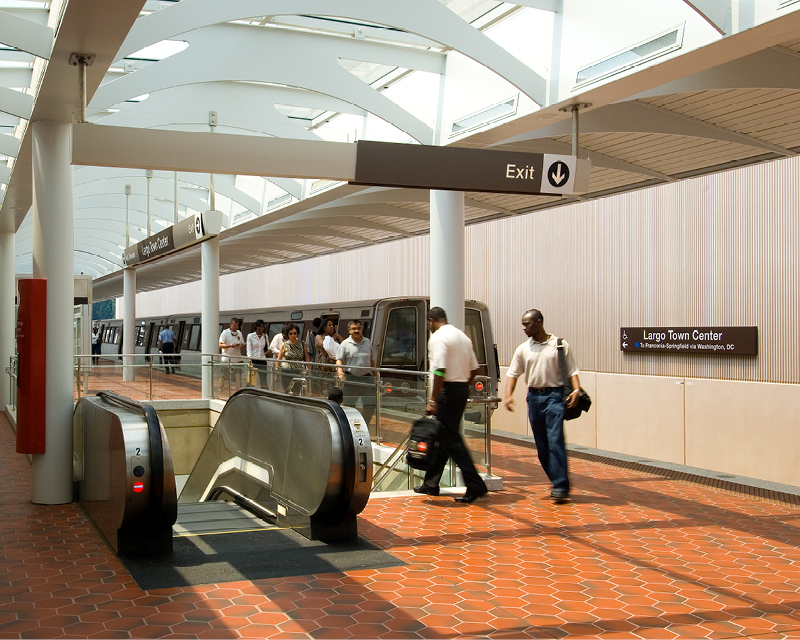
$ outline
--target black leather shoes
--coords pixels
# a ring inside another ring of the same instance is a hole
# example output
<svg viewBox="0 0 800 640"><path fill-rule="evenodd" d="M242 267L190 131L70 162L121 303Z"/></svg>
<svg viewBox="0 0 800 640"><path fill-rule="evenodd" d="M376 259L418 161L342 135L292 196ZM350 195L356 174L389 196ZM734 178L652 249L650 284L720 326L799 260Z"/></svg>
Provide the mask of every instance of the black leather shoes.
<svg viewBox="0 0 800 640"><path fill-rule="evenodd" d="M416 486L412 489L415 493L433 496L439 496L440 492L440 487L431 487L423 485Z"/></svg>
<svg viewBox="0 0 800 640"><path fill-rule="evenodd" d="M480 493L475 493L468 491L463 495L455 498L455 502L468 504L473 502L479 498L485 495L489 491L485 490Z"/></svg>
<svg viewBox="0 0 800 640"><path fill-rule="evenodd" d="M550 495L553 500L557 503L564 503L569 501L569 492L565 490L561 489L553 489Z"/></svg>

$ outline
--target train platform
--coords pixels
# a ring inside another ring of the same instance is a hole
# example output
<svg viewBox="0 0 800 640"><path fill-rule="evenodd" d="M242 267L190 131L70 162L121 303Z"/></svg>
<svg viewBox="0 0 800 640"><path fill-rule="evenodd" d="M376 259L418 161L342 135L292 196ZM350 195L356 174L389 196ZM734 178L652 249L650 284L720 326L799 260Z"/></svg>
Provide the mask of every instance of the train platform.
<svg viewBox="0 0 800 640"><path fill-rule="evenodd" d="M0 420L2 507L0 514L0 638L556 638L579 637L638 638L800 638L800 511L789 495L761 490L750 496L735 487L715 487L686 475L663 473L653 467L610 461L585 453L570 458L574 492L570 504L554 505L534 450L527 443L498 438L493 448L494 470L504 478L504 488L468 506L455 503L450 495L432 498L406 493L373 497L359 518L359 535L403 563L399 566L143 591L115 557L76 504L45 506L31 504L31 469L26 457L14 452L14 433L3 416Z"/></svg>

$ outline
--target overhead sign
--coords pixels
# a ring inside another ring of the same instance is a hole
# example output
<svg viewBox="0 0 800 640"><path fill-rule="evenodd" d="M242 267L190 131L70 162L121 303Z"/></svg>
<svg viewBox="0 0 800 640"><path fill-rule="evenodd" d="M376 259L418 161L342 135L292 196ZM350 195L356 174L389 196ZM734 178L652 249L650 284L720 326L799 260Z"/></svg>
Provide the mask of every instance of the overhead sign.
<svg viewBox="0 0 800 640"><path fill-rule="evenodd" d="M142 263L187 247L217 235L221 231L222 212L210 210L186 218L177 224L167 228L134 245L127 247L123 253L123 263L126 267Z"/></svg>
<svg viewBox="0 0 800 640"><path fill-rule="evenodd" d="M477 149L363 141L357 142L355 179L350 183L364 185L484 192L565 195L588 191L591 161L568 155L511 152L489 149Z"/></svg>
<svg viewBox="0 0 800 640"><path fill-rule="evenodd" d="M756 355L758 351L758 332L756 327L622 327L620 331L620 350L627 352L649 352L730 355Z"/></svg>

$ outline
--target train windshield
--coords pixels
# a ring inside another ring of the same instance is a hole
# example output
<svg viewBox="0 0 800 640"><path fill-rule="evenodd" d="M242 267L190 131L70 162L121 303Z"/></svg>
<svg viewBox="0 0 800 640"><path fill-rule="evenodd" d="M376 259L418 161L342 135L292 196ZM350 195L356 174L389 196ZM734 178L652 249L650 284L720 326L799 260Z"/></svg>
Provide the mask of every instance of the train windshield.
<svg viewBox="0 0 800 640"><path fill-rule="evenodd" d="M487 364L484 336L481 317L479 310L467 308L465 311L465 333L471 339L479 364Z"/></svg>
<svg viewBox="0 0 800 640"><path fill-rule="evenodd" d="M381 362L382 366L392 366L413 365L417 364L417 310L414 306L405 308L396 308L391 310L388 317L382 358Z"/></svg>

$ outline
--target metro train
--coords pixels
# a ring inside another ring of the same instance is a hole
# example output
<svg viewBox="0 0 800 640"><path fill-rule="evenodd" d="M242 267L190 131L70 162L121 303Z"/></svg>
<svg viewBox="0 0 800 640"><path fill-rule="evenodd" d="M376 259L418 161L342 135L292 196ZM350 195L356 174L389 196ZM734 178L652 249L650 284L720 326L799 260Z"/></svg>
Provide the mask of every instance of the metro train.
<svg viewBox="0 0 800 640"><path fill-rule="evenodd" d="M426 315L430 301L423 297L389 298L342 303L277 308L221 311L219 322L219 333L229 325L231 318L240 319L240 329L245 337L252 331L256 319L262 319L267 324L268 342L290 321L298 325L303 340L307 340L314 318L333 319L341 336L348 337L348 322L357 318L363 325L363 334L373 342L378 367L412 371L427 371L427 340ZM171 326L177 337L176 354L182 362L198 362L201 351L201 318L200 313L136 319L135 344L136 354L158 354L158 335L165 326ZM465 331L472 341L480 367L479 375L489 378L489 393L497 395L499 376L499 365L488 308L485 304L475 301L465 301ZM122 353L122 319L95 322L102 338L101 354L106 355L118 355Z"/></svg>

